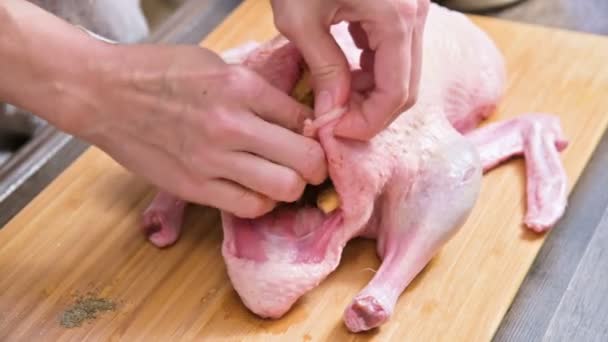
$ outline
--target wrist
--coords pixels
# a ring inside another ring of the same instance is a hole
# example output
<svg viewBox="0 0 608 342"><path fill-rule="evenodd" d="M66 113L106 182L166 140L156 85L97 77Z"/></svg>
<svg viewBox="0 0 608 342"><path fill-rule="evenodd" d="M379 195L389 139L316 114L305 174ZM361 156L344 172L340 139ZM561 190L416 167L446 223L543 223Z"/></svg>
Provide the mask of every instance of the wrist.
<svg viewBox="0 0 608 342"><path fill-rule="evenodd" d="M112 114L127 114L125 113L113 113L117 110L124 110L120 104L116 104L116 95L120 95L122 86L117 81L122 78L117 75L124 75L126 67L121 59L120 47L100 41L87 36L88 45L82 47L77 55L72 60L75 66L54 70L54 79L59 80L53 88L54 94L59 100L57 105L56 124L62 130L95 144L95 137L117 118Z"/></svg>
<svg viewBox="0 0 608 342"><path fill-rule="evenodd" d="M47 108L38 108L38 114L60 129L74 135L81 136L96 122L102 118L101 104L104 99L104 90L101 85L104 74L109 67L113 65L112 46L98 41L85 35L75 46L71 53L64 55L65 59L60 63L43 63L42 68L46 71L45 81L47 89L38 103Z"/></svg>
<svg viewBox="0 0 608 342"><path fill-rule="evenodd" d="M9 1L0 6L0 63L12 66L3 70L0 80L0 102L7 102L29 111L41 117L59 128L72 134L77 133L79 124L90 113L87 109L92 103L96 95L94 90L97 76L112 45L97 41L81 30L26 2L16 1Z"/></svg>

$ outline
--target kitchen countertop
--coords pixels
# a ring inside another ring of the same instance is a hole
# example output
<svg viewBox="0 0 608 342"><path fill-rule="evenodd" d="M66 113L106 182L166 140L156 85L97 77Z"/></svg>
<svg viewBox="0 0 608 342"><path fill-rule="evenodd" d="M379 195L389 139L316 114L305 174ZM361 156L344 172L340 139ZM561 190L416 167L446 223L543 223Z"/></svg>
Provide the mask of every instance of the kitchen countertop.
<svg viewBox="0 0 608 342"><path fill-rule="evenodd" d="M608 328L604 325L608 318L608 276L605 271L608 267L608 254L602 252L608 241L608 180L608 175L603 168L608 164L608 134L605 134L596 151L570 198L570 204L566 215L550 234L496 335L495 341L564 340L608 340ZM526 0L518 4L504 9L485 12L481 14L512 20L598 34L608 35L608 0ZM0 204L0 227L79 155L87 145L74 140L49 162L49 166L36 173L15 196ZM219 13L226 13L223 9L216 9Z"/></svg>

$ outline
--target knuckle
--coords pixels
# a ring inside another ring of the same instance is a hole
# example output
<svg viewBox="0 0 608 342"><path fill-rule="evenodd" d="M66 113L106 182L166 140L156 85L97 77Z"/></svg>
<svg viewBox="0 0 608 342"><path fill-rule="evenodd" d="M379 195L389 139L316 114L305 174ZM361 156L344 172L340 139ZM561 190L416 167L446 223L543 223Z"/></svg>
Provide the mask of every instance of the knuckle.
<svg viewBox="0 0 608 342"><path fill-rule="evenodd" d="M375 135L379 133L384 127L383 125L379 125L375 124L377 125L370 125L366 130L362 131L359 137L360 139L364 141L368 141L375 137Z"/></svg>
<svg viewBox="0 0 608 342"><path fill-rule="evenodd" d="M403 88L396 91L391 97L386 99L386 107L389 112L393 113L404 110L407 107L409 99L409 92L407 88Z"/></svg>
<svg viewBox="0 0 608 342"><path fill-rule="evenodd" d="M404 83L398 90L394 99L394 108L397 109L403 109L406 104L411 94L410 90L409 85Z"/></svg>
<svg viewBox="0 0 608 342"><path fill-rule="evenodd" d="M294 171L291 171L286 173L280 187L280 200L288 202L293 202L299 199L303 192L306 185L305 181Z"/></svg>
<svg viewBox="0 0 608 342"><path fill-rule="evenodd" d="M236 194L234 203L236 207L233 211L234 214L242 218L252 218L257 217L253 210L255 206L255 196L248 190L244 188L239 188Z"/></svg>
<svg viewBox="0 0 608 342"><path fill-rule="evenodd" d="M315 141L312 141L307 147L307 158L312 161L311 166L315 167L321 163L325 160L325 156L324 151L320 145L320 144Z"/></svg>
<svg viewBox="0 0 608 342"><path fill-rule="evenodd" d="M406 110L414 106L416 103L418 99L418 93L416 92L410 92L408 95L407 99L402 110Z"/></svg>
<svg viewBox="0 0 608 342"><path fill-rule="evenodd" d="M238 65L230 66L231 70L228 76L228 81L227 83L230 90L234 92L238 97L246 102L250 101L254 101L261 98L266 88L264 83L259 81L262 79L252 70L244 66Z"/></svg>
<svg viewBox="0 0 608 342"><path fill-rule="evenodd" d="M333 80L344 75L348 75L347 71L344 65L337 63L330 63L316 66L310 71L311 75L314 80Z"/></svg>
<svg viewBox="0 0 608 342"><path fill-rule="evenodd" d="M274 16L274 24L279 32L286 36L290 36L298 31L303 32L298 28L302 27L302 21L303 17L298 14L294 14L293 11L285 11L279 15Z"/></svg>
<svg viewBox="0 0 608 342"><path fill-rule="evenodd" d="M213 117L213 126L208 133L211 139L215 143L226 141L233 140L242 136L242 123L235 119L232 114L224 110L218 110L217 112Z"/></svg>
<svg viewBox="0 0 608 342"><path fill-rule="evenodd" d="M178 180L176 183L183 187L183 194L177 193L179 197L185 200L189 200L202 205L215 207L213 192L210 188L209 179L197 179L192 182L183 182Z"/></svg>
<svg viewBox="0 0 608 342"><path fill-rule="evenodd" d="M278 31L284 34L285 34L289 31L290 27L290 20L288 20L288 16L286 15L276 15L274 18L274 24Z"/></svg>
<svg viewBox="0 0 608 342"><path fill-rule="evenodd" d="M242 189L239 198L240 196L239 202L243 204L236 210L234 214L242 218L246 218L251 219L259 217L269 212L273 207L273 202L266 198L260 195L254 193L246 189Z"/></svg>
<svg viewBox="0 0 608 342"><path fill-rule="evenodd" d="M316 141L312 141L307 145L305 158L304 169L301 171L305 178L311 181L315 182L322 181L322 179L316 179L317 176L321 176L324 174L325 164L326 160L324 151L320 145Z"/></svg>
<svg viewBox="0 0 608 342"><path fill-rule="evenodd" d="M252 87L253 78L252 71L241 65L229 65L226 69L224 76L224 86L237 95L246 95L251 88L255 89L255 87Z"/></svg>
<svg viewBox="0 0 608 342"><path fill-rule="evenodd" d="M301 131L304 127L304 122L308 119L312 119L312 112L302 105L297 104L293 111L293 115L288 116L287 128L294 131Z"/></svg>

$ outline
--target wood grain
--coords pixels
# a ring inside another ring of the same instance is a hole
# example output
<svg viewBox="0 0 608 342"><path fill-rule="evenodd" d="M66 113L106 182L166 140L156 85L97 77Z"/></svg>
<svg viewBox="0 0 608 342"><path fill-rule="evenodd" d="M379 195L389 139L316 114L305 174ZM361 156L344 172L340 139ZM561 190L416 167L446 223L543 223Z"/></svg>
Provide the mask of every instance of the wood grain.
<svg viewBox="0 0 608 342"><path fill-rule="evenodd" d="M486 341L491 338L545 238L527 232L520 227L524 208L524 172L522 162L515 161L486 176L477 206L463 229L439 254L402 296L390 323L371 333L356 335L348 334L341 321L342 311L351 299L373 275L368 269L379 267L372 241L356 240L346 248L341 266L321 286L303 298L285 318L277 321L262 320L249 313L241 304L228 280L220 253L221 233L217 211L192 207L187 214L184 235L175 247L161 251L146 243L138 228L140 213L150 200L153 190L140 179L127 173L99 150L91 148L6 226L0 233L0 340L190 340L194 339L219 341L266 340L338 341L345 340L447 340ZM604 68L608 50L608 42L602 38L498 21L493 19L475 18L476 23L490 33L506 56L510 72L507 94L492 120L504 119L528 111L542 111L559 114L572 143L563 155L572 188L608 123L605 110L608 106L608 73ZM242 4L203 44L219 51L251 39L260 40L269 38L275 33L267 1L250 0ZM119 303L117 311L103 314L91 323L75 329L63 329L58 323L59 314L72 303L74 294L92 289Z"/></svg>

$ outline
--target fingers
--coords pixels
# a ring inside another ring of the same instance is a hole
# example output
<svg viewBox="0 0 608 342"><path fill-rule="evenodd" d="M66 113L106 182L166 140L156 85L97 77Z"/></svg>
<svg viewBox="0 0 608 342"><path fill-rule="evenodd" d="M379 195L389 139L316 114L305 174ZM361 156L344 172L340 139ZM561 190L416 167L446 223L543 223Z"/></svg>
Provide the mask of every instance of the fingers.
<svg viewBox="0 0 608 342"><path fill-rule="evenodd" d="M194 175L184 169L183 162L180 158L173 158L166 153L141 143L134 139L127 144L123 144L118 147L108 147L119 152L113 154L113 158L131 170L143 175L153 183L163 189L170 190L185 201L207 205L230 212L237 216L245 218L252 218L260 216L272 210L276 204L276 202L261 194L229 181L216 179L212 180L206 179L207 175L198 174ZM146 158L156 161L153 167L142 168L136 165L146 165ZM123 137L122 141L127 141Z"/></svg>
<svg viewBox="0 0 608 342"><path fill-rule="evenodd" d="M293 42L301 53L310 70L315 94L315 112L317 116L321 115L339 106L344 105L347 99L350 86L350 67L344 54L330 33L329 21L325 23L321 18L313 16L305 16L300 13L299 19L294 19L290 21L286 19L275 20L277 27L289 40Z"/></svg>
<svg viewBox="0 0 608 342"><path fill-rule="evenodd" d="M373 115L374 112L392 114L402 108L406 101L409 95L409 86L411 75L411 47L413 35L413 27L407 25L402 33L400 29L388 35L385 40L381 42L374 56L374 74L375 88L368 99L363 105L363 114L368 116Z"/></svg>
<svg viewBox="0 0 608 342"><path fill-rule="evenodd" d="M263 195L275 201L288 202L293 202L300 198L304 190L306 183L302 177L296 172L290 168L273 163L256 155L244 152L232 152L225 157L223 168L225 170L223 178L228 179L242 185L247 188Z"/></svg>
<svg viewBox="0 0 608 342"><path fill-rule="evenodd" d="M363 29L368 37L368 43L373 50L363 50L360 63L364 71L373 70L374 87L360 107L351 107L349 112L339 122L334 131L337 136L361 140L368 140L387 126L400 114L415 103L419 85L422 49L423 28L428 8L428 1L423 0L412 2L398 12L396 17L386 14L386 18L392 18L392 20L376 21L370 25L357 27L353 25L350 30L358 46L363 43L359 37ZM358 83L364 82L359 78Z"/></svg>
<svg viewBox="0 0 608 342"><path fill-rule="evenodd" d="M347 138L363 140L368 140L388 125L393 118L395 113L403 107L408 97L411 70L410 57L412 34L412 28L405 28L404 36L399 32L395 32L388 36L383 37L378 46L373 59L374 81L374 88L360 107L352 109L341 120L334 131L336 135ZM366 57L362 53L362 68L370 57Z"/></svg>
<svg viewBox="0 0 608 342"><path fill-rule="evenodd" d="M299 103L288 95L271 85L254 72L244 72L248 74L243 78L243 82L250 82L248 97L246 100L252 111L261 118L269 122L276 124L293 131L301 131L304 121L309 118L314 118L314 115L310 109L304 105Z"/></svg>
<svg viewBox="0 0 608 342"><path fill-rule="evenodd" d="M324 152L319 143L313 139L308 138L283 128L253 117L244 118L249 129L248 136L241 140L240 148L245 151L256 154L277 164L282 165L291 169L298 173L307 183L316 184L322 183L327 177L327 166Z"/></svg>
<svg viewBox="0 0 608 342"><path fill-rule="evenodd" d="M427 0L418 1L418 10L416 18L417 18L414 28L411 49L411 57L412 61L410 64L411 69L410 74L410 81L409 86L408 101L405 106L404 110L406 110L412 106L416 101L418 96L421 74L423 47L423 34L429 7L429 4ZM395 114L399 115L400 111Z"/></svg>
<svg viewBox="0 0 608 342"><path fill-rule="evenodd" d="M318 142L299 134L303 128L304 119L314 117L309 108L299 103L286 94L260 80L256 94L248 101L256 117L245 117L242 125L249 126L248 134L242 142L241 148L246 151L257 154L278 164L286 166L294 170L307 182L313 184L320 184L327 178L327 170L324 152Z"/></svg>
<svg viewBox="0 0 608 342"><path fill-rule="evenodd" d="M303 127L304 120L313 116L311 110L269 84L257 74L243 67L234 66L230 73L230 81L227 86L237 95L237 99L244 107L235 109L216 111L213 128L207 133L212 140L227 153L234 151L252 153L268 161L265 166L271 170L280 167L284 167L282 174L287 170L293 170L292 176L283 176L290 179L283 182L291 184L287 189L270 189L261 169L252 169L253 174L250 180L243 174L234 174L226 178L251 189L258 191L277 200L292 201L299 186L306 183L319 184L328 176L324 153L318 142L299 134ZM252 166L241 159L240 169L246 170ZM216 169L235 168L229 164ZM294 174L301 179L294 182ZM255 166L264 169L259 164Z"/></svg>
<svg viewBox="0 0 608 342"><path fill-rule="evenodd" d="M276 203L267 197L230 181L219 179L214 179L206 182L203 186L200 192L196 192L200 197L198 203L205 203L210 206L229 212L241 218L255 218L263 215L269 212L275 207Z"/></svg>

